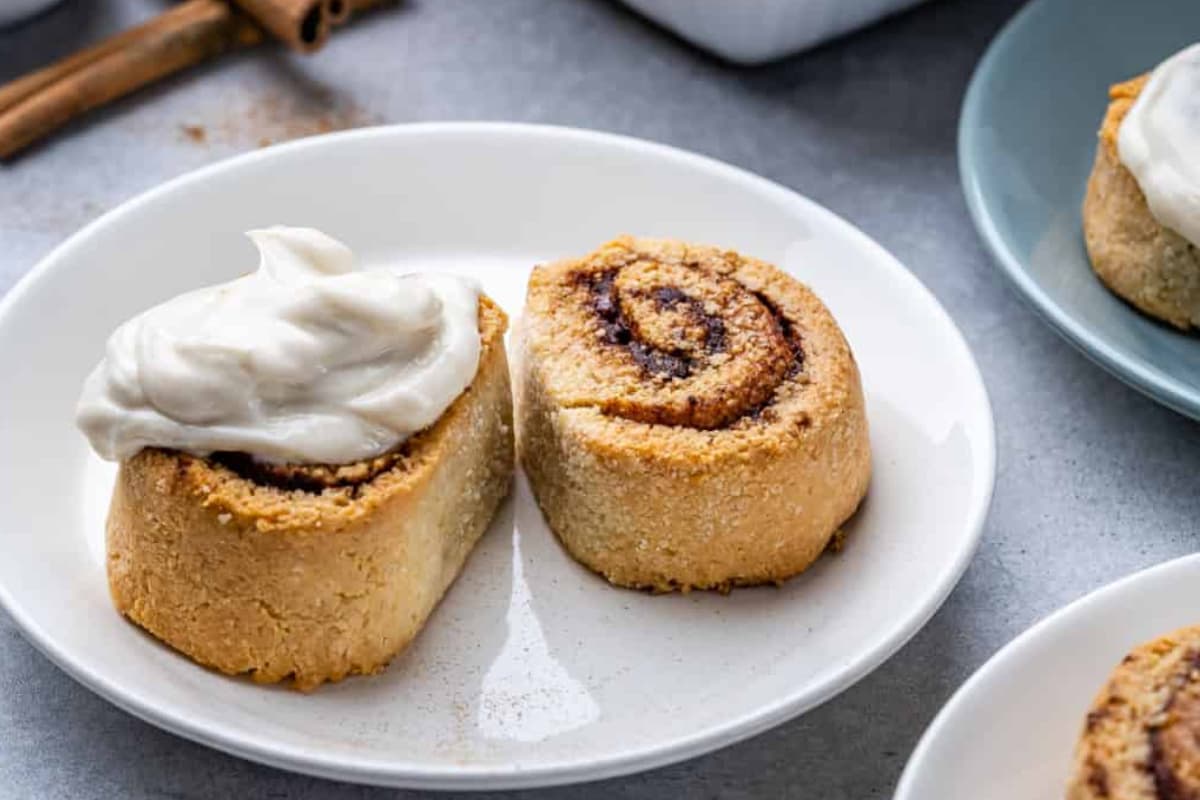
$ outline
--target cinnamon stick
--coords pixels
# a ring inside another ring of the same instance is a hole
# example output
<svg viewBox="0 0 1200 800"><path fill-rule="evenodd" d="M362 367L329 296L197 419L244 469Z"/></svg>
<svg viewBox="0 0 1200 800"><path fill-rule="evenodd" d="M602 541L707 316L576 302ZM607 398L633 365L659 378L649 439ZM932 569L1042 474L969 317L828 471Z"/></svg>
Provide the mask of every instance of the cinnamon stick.
<svg viewBox="0 0 1200 800"><path fill-rule="evenodd" d="M331 25L340 25L345 23L349 19L351 12L351 4L349 0L326 0L325 11Z"/></svg>
<svg viewBox="0 0 1200 800"><path fill-rule="evenodd" d="M398 3L402 0L328 0L329 4L330 22L337 27L346 23L354 16L360 13L388 3Z"/></svg>
<svg viewBox="0 0 1200 800"><path fill-rule="evenodd" d="M293 49L306 53L313 52L324 45L329 36L331 20L328 6L332 0L234 0L238 6L270 33ZM346 0L339 0L344 6Z"/></svg>
<svg viewBox="0 0 1200 800"><path fill-rule="evenodd" d="M0 109L0 159L5 159L83 113L123 96L156 80L236 47L259 43L263 32L243 15L221 0L186 0L156 18L94 47L87 57L80 56L71 70L66 68L74 58L48 68L54 81L41 84L35 93L27 94L6 109Z"/></svg>
<svg viewBox="0 0 1200 800"><path fill-rule="evenodd" d="M264 32L251 18L223 0L186 0L146 23L113 36L78 53L0 87L0 160L6 159L84 113L158 80L230 49L256 44L264 40ZM388 0L340 0L345 7L336 11L350 15L383 4Z"/></svg>
<svg viewBox="0 0 1200 800"><path fill-rule="evenodd" d="M129 45L142 35L141 28L131 28L48 66L18 78L0 87L0 112L5 110L66 76L106 55Z"/></svg>

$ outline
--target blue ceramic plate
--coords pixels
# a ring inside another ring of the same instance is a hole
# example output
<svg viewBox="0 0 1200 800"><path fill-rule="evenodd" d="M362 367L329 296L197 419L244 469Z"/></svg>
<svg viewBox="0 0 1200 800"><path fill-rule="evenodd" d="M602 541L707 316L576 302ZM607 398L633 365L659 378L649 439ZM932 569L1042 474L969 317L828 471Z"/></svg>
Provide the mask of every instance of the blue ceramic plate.
<svg viewBox="0 0 1200 800"><path fill-rule="evenodd" d="M966 94L959 130L959 158L966 199L977 227L1000 267L1049 323L1096 362L1131 385L1181 413L1200 419L1200 337L1184 334L1144 316L1107 291L1091 271L1083 243L1080 208L1096 145L1096 132L1107 103L1107 86L1148 70L1169 55L1200 38L1200 1L1178 0L1132 3L1125 0L1036 0L1024 8L997 37L979 65Z"/></svg>

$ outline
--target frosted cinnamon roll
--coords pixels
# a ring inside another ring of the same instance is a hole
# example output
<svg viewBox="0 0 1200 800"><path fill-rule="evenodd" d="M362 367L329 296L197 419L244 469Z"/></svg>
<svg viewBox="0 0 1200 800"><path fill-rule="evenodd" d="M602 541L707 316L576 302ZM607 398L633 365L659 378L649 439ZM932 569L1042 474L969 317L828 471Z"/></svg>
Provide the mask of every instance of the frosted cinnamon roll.
<svg viewBox="0 0 1200 800"><path fill-rule="evenodd" d="M574 557L618 585L658 590L717 588L781 581L809 567L862 501L870 476L870 454L860 377L848 346L830 313L809 289L773 266L729 251L673 241L621 238L582 258L537 267L530 280L525 311L518 329L517 384L518 452L548 523Z"/></svg>
<svg viewBox="0 0 1200 800"><path fill-rule="evenodd" d="M1095 700L1086 717L1076 753L1074 769L1067 795L1068 800L1184 800L1200 796L1200 627L1188 627L1141 645L1126 656Z"/></svg>
<svg viewBox="0 0 1200 800"><path fill-rule="evenodd" d="M263 257L258 271L232 282L183 295L127 321L110 339L106 356L88 379L79 404L78 422L99 454L120 463L107 523L107 569L113 603L128 619L201 664L263 682L289 681L301 691L353 674L376 673L414 638L459 572L508 490L514 466L510 384L504 342L506 315L473 285L453 278L355 270L347 248L315 230L273 229L255 233Z"/></svg>
<svg viewBox="0 0 1200 800"><path fill-rule="evenodd" d="M1109 289L1142 311L1183 330L1200 326L1200 162L1200 109L1195 99L1200 95L1200 45L1193 45L1169 58L1149 73L1111 87L1083 207L1083 224L1086 246L1093 269Z"/></svg>

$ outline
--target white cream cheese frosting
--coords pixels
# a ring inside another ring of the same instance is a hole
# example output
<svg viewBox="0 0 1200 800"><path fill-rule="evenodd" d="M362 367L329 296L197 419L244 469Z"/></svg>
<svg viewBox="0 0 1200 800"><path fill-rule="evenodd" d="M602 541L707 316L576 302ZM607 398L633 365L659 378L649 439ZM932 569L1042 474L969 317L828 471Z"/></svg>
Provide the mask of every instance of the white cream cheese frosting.
<svg viewBox="0 0 1200 800"><path fill-rule="evenodd" d="M1155 68L1146 84L1121 123L1118 135L1118 151L1121 162L1133 175L1146 198L1151 213L1159 223L1181 235L1195 245L1200 246L1200 43L1182 50Z"/></svg>
<svg viewBox="0 0 1200 800"><path fill-rule="evenodd" d="M351 249L316 229L275 227L248 232L261 254L257 271L227 283L188 292L142 313L120 326L108 341L104 358L86 380L77 409L77 422L99 455L110 460L123 460L150 446L176 449L203 456L217 451L237 451L271 462L341 464L378 456L437 420L474 377L480 354L477 311L480 292L474 282L451 276L356 269Z"/></svg>

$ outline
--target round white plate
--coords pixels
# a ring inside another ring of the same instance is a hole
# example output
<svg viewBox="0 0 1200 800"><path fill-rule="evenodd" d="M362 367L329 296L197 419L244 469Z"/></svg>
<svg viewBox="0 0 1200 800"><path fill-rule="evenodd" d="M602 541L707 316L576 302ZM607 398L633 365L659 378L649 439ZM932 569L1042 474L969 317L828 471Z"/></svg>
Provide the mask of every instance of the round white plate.
<svg viewBox="0 0 1200 800"><path fill-rule="evenodd" d="M696 755L776 725L847 688L896 651L934 612L958 579L976 546L994 482L993 424L983 383L961 336L937 302L894 258L840 218L775 184L711 160L647 142L574 130L497 124L437 124L371 129L312 139L253 153L174 180L100 218L52 253L0 304L0 420L0 600L29 638L63 669L111 701L148 721L208 745L277 766L346 780L414 787L521 787L592 779L640 770ZM307 696L220 676L195 666L123 621L109 606L103 571L103 523L113 469L92 457L71 419L78 388L113 326L137 311L191 287L229 279L253 267L253 250L240 232L271 223L317 226L347 242L371 264L450 270L475 276L512 315L520 312L528 270L536 261L585 252L622 232L712 242L776 262L815 287L843 325L864 374L876 466L869 500L850 525L847 549L782 587L659 597L612 588L568 559L548 531L523 480L414 646L379 677L349 680Z"/></svg>
<svg viewBox="0 0 1200 800"><path fill-rule="evenodd" d="M1101 588L1044 619L1000 650L956 693L932 723L912 755L898 786L894 800L925 800L929 798L971 798L975 800L1063 800L1075 746L1091 702L1126 652L1143 642L1198 621L1197 588L1200 584L1200 555L1192 555L1153 567Z"/></svg>

